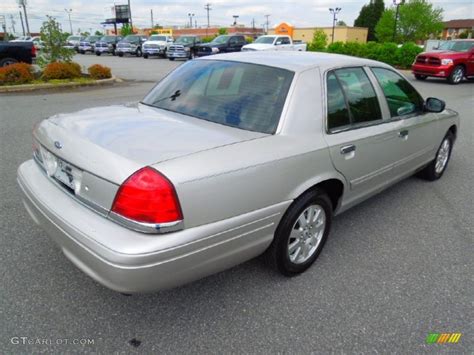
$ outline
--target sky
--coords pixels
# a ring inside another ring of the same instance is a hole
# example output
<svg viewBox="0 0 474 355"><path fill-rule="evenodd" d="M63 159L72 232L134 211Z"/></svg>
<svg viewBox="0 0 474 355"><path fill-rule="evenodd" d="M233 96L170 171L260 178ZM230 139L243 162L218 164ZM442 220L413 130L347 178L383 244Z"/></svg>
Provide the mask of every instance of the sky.
<svg viewBox="0 0 474 355"><path fill-rule="evenodd" d="M211 3L210 20L211 26L228 26L232 24L234 14L239 16L238 23L250 26L254 18L257 27L262 27L265 22L264 15L269 14L270 28L282 22L288 22L297 27L319 27L332 25L332 16L328 9L332 7L342 7L338 19L352 25L360 10L370 0L217 0L201 1L179 0L130 0L134 25L140 27L151 27L150 9L154 14L154 23L165 27L173 25L183 26L189 23L188 13L196 14L192 21L197 21L197 26L207 26L206 11L203 7L207 2ZM69 31L69 22L65 9L71 9L71 19L74 32L80 31L103 30L101 23L106 18L107 9L115 2L108 0L96 0L92 1L78 0L69 1L51 0L27 0L27 11L31 32L38 32L47 14L53 16L62 24L64 31ZM474 0L430 0L434 5L444 9L444 19L474 18ZM17 0L0 0L0 15L5 15L7 22L7 31L12 32L11 14L13 18L16 33L21 33L21 25ZM116 0L115 4L126 4L127 0ZM393 0L385 0L386 6L391 6Z"/></svg>

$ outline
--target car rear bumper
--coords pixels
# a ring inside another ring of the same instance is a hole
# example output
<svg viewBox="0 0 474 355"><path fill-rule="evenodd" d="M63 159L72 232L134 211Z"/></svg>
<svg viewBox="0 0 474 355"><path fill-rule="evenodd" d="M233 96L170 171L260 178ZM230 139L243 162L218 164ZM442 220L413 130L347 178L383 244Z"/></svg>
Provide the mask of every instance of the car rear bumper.
<svg viewBox="0 0 474 355"><path fill-rule="evenodd" d="M17 179L22 192L24 205L34 221L53 239L63 252L78 268L103 285L113 290L125 293L149 292L174 287L226 269L261 254L271 243L275 229L282 215L291 202L286 202L222 221L161 235L147 235L124 228L97 214L60 189L44 173L32 159L19 166Z"/></svg>
<svg viewBox="0 0 474 355"><path fill-rule="evenodd" d="M412 73L418 75L432 76L437 77L441 77L445 78L449 76L450 75L453 68L453 66L434 66L430 65L414 64L412 67Z"/></svg>

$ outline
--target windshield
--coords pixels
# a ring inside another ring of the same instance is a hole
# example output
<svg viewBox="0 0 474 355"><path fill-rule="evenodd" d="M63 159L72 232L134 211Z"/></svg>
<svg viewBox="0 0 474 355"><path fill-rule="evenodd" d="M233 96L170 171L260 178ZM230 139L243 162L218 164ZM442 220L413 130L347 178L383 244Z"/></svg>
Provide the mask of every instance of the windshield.
<svg viewBox="0 0 474 355"><path fill-rule="evenodd" d="M79 40L82 38L79 36L69 36L67 40Z"/></svg>
<svg viewBox="0 0 474 355"><path fill-rule="evenodd" d="M260 37L253 43L269 44L273 44L275 37L268 37L262 36L264 37Z"/></svg>
<svg viewBox="0 0 474 355"><path fill-rule="evenodd" d="M474 48L474 41L449 41L441 44L438 49L441 50L445 50L459 52L468 52L473 46Z"/></svg>
<svg viewBox="0 0 474 355"><path fill-rule="evenodd" d="M217 44L221 44L226 43L229 37L229 36L224 35L216 37L214 40L213 39L211 43Z"/></svg>
<svg viewBox="0 0 474 355"><path fill-rule="evenodd" d="M148 39L151 41L167 41L167 40L166 36L161 36L153 35Z"/></svg>
<svg viewBox="0 0 474 355"><path fill-rule="evenodd" d="M89 36L84 40L89 41L96 41L100 39L100 37L98 36Z"/></svg>
<svg viewBox="0 0 474 355"><path fill-rule="evenodd" d="M276 131L279 120L294 73L288 70L260 65L227 61L201 60L188 62L174 71L157 85L145 98L142 103L155 107L209 121L246 130L272 134Z"/></svg>
<svg viewBox="0 0 474 355"><path fill-rule="evenodd" d="M99 40L104 41L112 41L117 37L113 36L104 36Z"/></svg>
<svg viewBox="0 0 474 355"><path fill-rule="evenodd" d="M181 37L177 38L177 39L175 43L180 44L184 44L193 43L193 41L194 37Z"/></svg>
<svg viewBox="0 0 474 355"><path fill-rule="evenodd" d="M139 39L139 37L135 35L130 35L126 36L123 40L125 42L137 42Z"/></svg>

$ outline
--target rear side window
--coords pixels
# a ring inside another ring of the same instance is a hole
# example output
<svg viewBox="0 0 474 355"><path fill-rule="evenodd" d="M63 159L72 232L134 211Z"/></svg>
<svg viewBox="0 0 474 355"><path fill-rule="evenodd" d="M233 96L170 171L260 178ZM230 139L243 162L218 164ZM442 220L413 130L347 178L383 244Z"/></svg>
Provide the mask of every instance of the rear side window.
<svg viewBox="0 0 474 355"><path fill-rule="evenodd" d="M409 83L408 81L398 74L390 70L382 68L371 68L378 81L385 95L390 112L391 117L396 117L418 113L422 111L424 100L418 93Z"/></svg>
<svg viewBox="0 0 474 355"><path fill-rule="evenodd" d="M330 131L350 125L350 120L349 111L347 107L342 89L334 73L330 73L327 77L327 91L328 123L328 128Z"/></svg>
<svg viewBox="0 0 474 355"><path fill-rule="evenodd" d="M382 119L381 109L380 108L376 93L368 77L363 68L345 68L336 70L334 72L343 90L349 108L351 120L351 124L363 123Z"/></svg>

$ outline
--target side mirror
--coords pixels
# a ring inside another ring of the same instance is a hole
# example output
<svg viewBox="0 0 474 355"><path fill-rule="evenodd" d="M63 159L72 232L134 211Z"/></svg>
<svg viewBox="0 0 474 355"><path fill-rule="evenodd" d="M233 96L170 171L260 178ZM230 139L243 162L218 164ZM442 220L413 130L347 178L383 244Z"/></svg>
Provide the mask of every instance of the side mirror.
<svg viewBox="0 0 474 355"><path fill-rule="evenodd" d="M436 98L430 97L429 99L428 97L425 103L425 111L429 112L438 113L443 112L446 106L446 105L444 101Z"/></svg>

